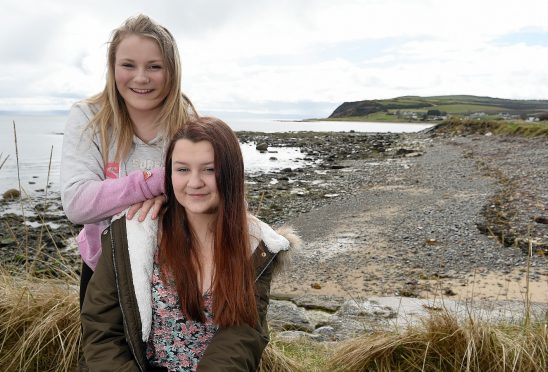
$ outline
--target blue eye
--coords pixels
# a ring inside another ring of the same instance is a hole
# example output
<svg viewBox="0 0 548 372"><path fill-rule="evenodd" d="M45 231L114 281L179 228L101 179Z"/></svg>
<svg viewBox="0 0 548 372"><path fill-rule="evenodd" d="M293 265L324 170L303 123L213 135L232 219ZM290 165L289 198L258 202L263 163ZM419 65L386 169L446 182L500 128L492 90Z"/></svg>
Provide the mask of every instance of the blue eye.
<svg viewBox="0 0 548 372"><path fill-rule="evenodd" d="M155 70L159 70L163 68L161 65L152 65L148 67L150 68L148 69Z"/></svg>
<svg viewBox="0 0 548 372"><path fill-rule="evenodd" d="M125 68L133 68L133 64L127 63L122 63L121 66Z"/></svg>
<svg viewBox="0 0 548 372"><path fill-rule="evenodd" d="M215 173L215 169L213 167L209 167L205 169L206 172L212 174L210 173Z"/></svg>

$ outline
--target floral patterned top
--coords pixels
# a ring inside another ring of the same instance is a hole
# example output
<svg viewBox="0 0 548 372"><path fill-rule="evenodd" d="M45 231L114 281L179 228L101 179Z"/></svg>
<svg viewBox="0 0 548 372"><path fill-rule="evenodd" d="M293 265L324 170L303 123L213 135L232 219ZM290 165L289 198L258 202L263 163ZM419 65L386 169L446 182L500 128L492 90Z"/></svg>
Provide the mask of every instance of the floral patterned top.
<svg viewBox="0 0 548 372"><path fill-rule="evenodd" d="M159 266L155 258L152 279L152 321L151 332L147 344L147 350L146 355L149 362L152 366L162 366L171 371L195 371L201 357L217 329L217 325L213 324L212 299L209 290L204 296L206 322L203 323L186 319L181 310L179 300L174 283L163 283Z"/></svg>

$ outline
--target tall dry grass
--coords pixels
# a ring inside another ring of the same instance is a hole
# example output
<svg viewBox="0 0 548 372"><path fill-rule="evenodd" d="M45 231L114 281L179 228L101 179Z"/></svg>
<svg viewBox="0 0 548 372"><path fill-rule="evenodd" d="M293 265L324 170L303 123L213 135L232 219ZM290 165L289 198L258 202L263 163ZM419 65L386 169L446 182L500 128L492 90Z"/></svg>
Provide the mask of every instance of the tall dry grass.
<svg viewBox="0 0 548 372"><path fill-rule="evenodd" d="M0 268L0 371L25 371L34 372L57 371L75 371L80 354L80 331L79 308L77 281L70 282L70 276L64 276L65 280L38 278L12 273ZM265 349L258 372L289 372L306 370L295 361L284 354L276 345L271 343Z"/></svg>
<svg viewBox="0 0 548 372"><path fill-rule="evenodd" d="M31 276L0 269L0 371L74 371L79 354L80 330L78 292L77 284L66 280L35 278Z"/></svg>
<svg viewBox="0 0 548 372"><path fill-rule="evenodd" d="M79 356L80 334L78 291L78 275L66 266L60 265L56 269L62 271L61 279L47 278L37 278L34 264L39 258L38 253L34 258L29 256L29 238L16 236L17 241L27 243L19 247L25 254L24 267L5 267L0 265L0 371L65 371L74 370ZM23 196L19 174L19 155L15 122L13 122L14 138L18 173L19 191ZM21 195L20 204L23 218L25 219L24 208L25 199ZM0 159L0 170L8 158ZM57 260L47 260L48 265L54 264ZM41 244L40 238L38 243L40 252ZM27 194L26 202L31 201ZM47 183L49 183L49 170ZM51 235L48 229L46 233Z"/></svg>
<svg viewBox="0 0 548 372"><path fill-rule="evenodd" d="M522 324L491 324L487 322L479 322L469 319L459 322L456 316L446 311L433 313L422 321L420 325L410 327L401 333L393 332L384 332L362 336L341 344L334 351L328 363L328 371L482 371L546 371L548 354L547 323L540 321L526 326Z"/></svg>
<svg viewBox="0 0 548 372"><path fill-rule="evenodd" d="M0 153L0 170L8 159L9 157L9 155L5 155L7 156L3 157L3 153Z"/></svg>

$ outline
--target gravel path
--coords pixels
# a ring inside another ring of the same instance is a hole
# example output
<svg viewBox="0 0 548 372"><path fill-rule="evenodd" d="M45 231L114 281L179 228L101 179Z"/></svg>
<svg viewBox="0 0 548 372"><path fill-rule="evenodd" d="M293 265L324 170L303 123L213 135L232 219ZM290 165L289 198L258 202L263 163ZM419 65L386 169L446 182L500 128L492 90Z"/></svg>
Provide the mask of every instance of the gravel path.
<svg viewBox="0 0 548 372"><path fill-rule="evenodd" d="M486 223L482 209L505 187L499 175L519 171L520 176L530 175L529 180L538 197L547 167L546 161L548 152L544 141L538 140L531 147L531 140L512 140L512 150L508 151L509 145L505 139L481 136L447 138L410 137L409 141L420 141L425 151L423 156L389 160L382 162L346 161L349 182L354 178L361 179L361 186L354 191L329 204L288 221L301 233L306 245L295 255L292 267L274 283L273 291L281 295L322 294L349 297L366 297L374 295L398 295L430 297L442 294L456 298L523 299L525 295L525 275L528 257L517 247L505 247L494 238L480 232L476 224ZM531 262L530 289L534 301L548 302L548 280L545 257L534 255ZM537 203L538 210L545 213L547 204ZM541 237L547 226L542 224L539 228Z"/></svg>

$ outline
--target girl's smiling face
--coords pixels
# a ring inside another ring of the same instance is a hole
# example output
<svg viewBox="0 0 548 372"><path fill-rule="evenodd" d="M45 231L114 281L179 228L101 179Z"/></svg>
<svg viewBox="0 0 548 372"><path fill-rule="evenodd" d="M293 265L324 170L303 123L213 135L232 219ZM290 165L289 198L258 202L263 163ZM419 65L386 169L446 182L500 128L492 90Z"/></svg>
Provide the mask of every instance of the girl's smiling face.
<svg viewBox="0 0 548 372"><path fill-rule="evenodd" d="M154 39L133 34L125 37L118 46L115 56L115 80L117 89L124 100L131 116L142 114L150 114L151 111L159 111L162 103L167 94L166 83L166 73L163 58L159 47L157 43Z"/></svg>
<svg viewBox="0 0 548 372"><path fill-rule="evenodd" d="M178 202L185 208L187 215L198 214L216 214L220 200L216 180L214 158L214 149L210 142L206 141L193 142L187 139L182 139L177 141L174 147L172 155L172 183L175 196Z"/></svg>

